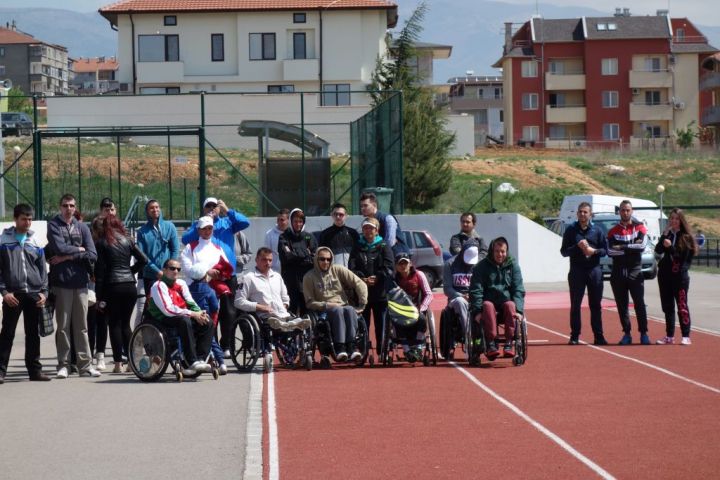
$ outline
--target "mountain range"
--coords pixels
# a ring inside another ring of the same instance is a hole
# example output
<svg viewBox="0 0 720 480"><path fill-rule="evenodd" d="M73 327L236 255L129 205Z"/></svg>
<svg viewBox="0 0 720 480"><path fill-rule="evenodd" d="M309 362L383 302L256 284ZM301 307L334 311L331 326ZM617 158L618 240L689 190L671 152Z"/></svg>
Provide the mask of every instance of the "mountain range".
<svg viewBox="0 0 720 480"><path fill-rule="evenodd" d="M522 23L528 20L537 12L546 18L570 18L584 16L609 16L613 12L577 7L565 7L543 4L533 6L491 1L461 0L430 0L421 41L453 46L452 54L449 59L435 61L434 83L444 83L451 77L465 75L466 71L473 71L478 75L495 75L499 73L490 66L502 55L504 22ZM4 26L14 20L18 29L46 42L62 45L68 48L71 57L113 56L117 51L117 32L111 29L109 23L95 11L89 12L51 8L0 8L0 25ZM699 19L691 19L708 38L711 44L720 49L720 26L703 26ZM400 18L398 29L402 27L404 21L412 12L412 5L398 1ZM77 8L82 3L64 3L70 8Z"/></svg>

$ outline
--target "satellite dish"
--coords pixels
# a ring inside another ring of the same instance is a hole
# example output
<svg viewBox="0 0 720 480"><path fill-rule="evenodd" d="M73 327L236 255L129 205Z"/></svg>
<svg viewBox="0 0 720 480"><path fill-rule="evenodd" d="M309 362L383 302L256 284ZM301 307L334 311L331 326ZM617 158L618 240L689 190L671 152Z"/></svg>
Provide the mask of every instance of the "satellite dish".
<svg viewBox="0 0 720 480"><path fill-rule="evenodd" d="M6 89L11 89L13 85L11 80L10 79L6 79L2 81L2 87Z"/></svg>

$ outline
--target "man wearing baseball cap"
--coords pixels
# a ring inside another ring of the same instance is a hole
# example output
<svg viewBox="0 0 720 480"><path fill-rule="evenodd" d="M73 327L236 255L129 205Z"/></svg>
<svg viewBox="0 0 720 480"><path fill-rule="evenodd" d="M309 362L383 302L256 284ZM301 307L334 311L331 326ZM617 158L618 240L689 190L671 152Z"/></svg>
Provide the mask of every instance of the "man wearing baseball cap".
<svg viewBox="0 0 720 480"><path fill-rule="evenodd" d="M443 269L443 290L448 300L447 308L453 311L460 324L461 331L465 332L468 324L469 314L470 285L473 268L480 260L486 256L487 250L480 250L480 244L475 240L472 239L465 242L462 246L459 253L446 262Z"/></svg>

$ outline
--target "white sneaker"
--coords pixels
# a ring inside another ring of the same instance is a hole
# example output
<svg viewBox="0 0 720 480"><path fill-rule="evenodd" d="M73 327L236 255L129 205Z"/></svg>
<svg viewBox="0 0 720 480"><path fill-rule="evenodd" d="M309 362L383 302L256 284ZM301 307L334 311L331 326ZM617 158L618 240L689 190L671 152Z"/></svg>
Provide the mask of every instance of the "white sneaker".
<svg viewBox="0 0 720 480"><path fill-rule="evenodd" d="M100 352L96 352L96 369L100 371L102 371L106 370L106 365L104 359L104 353Z"/></svg>
<svg viewBox="0 0 720 480"><path fill-rule="evenodd" d="M190 369L192 369L196 371L197 372L206 373L211 371L211 366L205 362L201 361L196 361L191 365Z"/></svg>
<svg viewBox="0 0 720 480"><path fill-rule="evenodd" d="M660 339L658 339L655 343L659 345L669 345L674 343L674 339L673 337L669 337L665 336L667 337L663 337Z"/></svg>
<svg viewBox="0 0 720 480"><path fill-rule="evenodd" d="M682 345L692 345L692 341L691 341L690 337L682 337L681 344Z"/></svg>
<svg viewBox="0 0 720 480"><path fill-rule="evenodd" d="M352 361L357 361L361 359L362 357L362 353L358 351L355 351L351 354L350 359Z"/></svg>
<svg viewBox="0 0 720 480"><path fill-rule="evenodd" d="M344 352L339 352L336 357L337 361L340 362L344 362L348 359L348 355L347 353L343 351Z"/></svg>
<svg viewBox="0 0 720 480"><path fill-rule="evenodd" d="M96 369L92 367L87 368L89 369L84 370L79 373L79 376L83 377L86 376L95 377L99 377L103 374Z"/></svg>
<svg viewBox="0 0 720 480"><path fill-rule="evenodd" d="M219 371L220 375L226 375L228 371L227 367L225 364L221 364L219 367Z"/></svg>
<svg viewBox="0 0 720 480"><path fill-rule="evenodd" d="M182 369L182 372L183 376L188 377L196 375L197 371L195 369L191 368L184 368L186 369Z"/></svg>
<svg viewBox="0 0 720 480"><path fill-rule="evenodd" d="M224 349L223 355L225 359L230 359L231 357L231 353L229 349L225 350Z"/></svg>
<svg viewBox="0 0 720 480"><path fill-rule="evenodd" d="M67 379L68 377L68 369L65 367L63 367L59 369L56 375L56 378L59 379Z"/></svg>

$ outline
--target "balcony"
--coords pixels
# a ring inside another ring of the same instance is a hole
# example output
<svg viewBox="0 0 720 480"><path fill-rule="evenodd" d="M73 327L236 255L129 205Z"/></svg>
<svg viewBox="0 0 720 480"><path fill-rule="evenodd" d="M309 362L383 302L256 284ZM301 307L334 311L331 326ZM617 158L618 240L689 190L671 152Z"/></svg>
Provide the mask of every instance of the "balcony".
<svg viewBox="0 0 720 480"><path fill-rule="evenodd" d="M503 108L503 102L502 98L498 99L490 98L482 98L466 96L454 96L449 98L451 111L459 111L478 110L492 108Z"/></svg>
<svg viewBox="0 0 720 480"><path fill-rule="evenodd" d="M586 78L585 74L560 74L546 73L545 78L546 90L585 90L586 86Z"/></svg>
<svg viewBox="0 0 720 480"><path fill-rule="evenodd" d="M672 88L672 74L668 71L652 71L630 70L629 75L629 84L630 88Z"/></svg>
<svg viewBox="0 0 720 480"><path fill-rule="evenodd" d="M707 126L711 125L720 126L720 106L712 106L704 109L702 113L702 125Z"/></svg>
<svg viewBox="0 0 720 480"><path fill-rule="evenodd" d="M586 106L570 105L560 106L546 105L546 123L586 123Z"/></svg>
<svg viewBox="0 0 720 480"><path fill-rule="evenodd" d="M709 90L717 88L720 88L720 71L712 71L702 75L699 86L701 90Z"/></svg>
<svg viewBox="0 0 720 480"><path fill-rule="evenodd" d="M673 106L668 103L656 104L634 103L630 103L630 121L669 121L673 119Z"/></svg>
<svg viewBox="0 0 720 480"><path fill-rule="evenodd" d="M137 84L176 84L184 81L184 62L137 62Z"/></svg>
<svg viewBox="0 0 720 480"><path fill-rule="evenodd" d="M283 61L283 81L312 81L318 79L319 65L318 59L291 59Z"/></svg>

